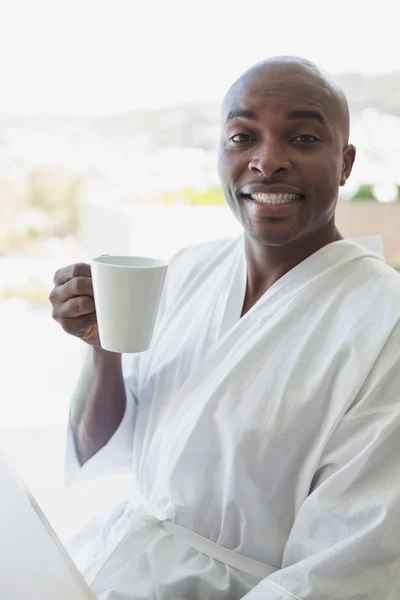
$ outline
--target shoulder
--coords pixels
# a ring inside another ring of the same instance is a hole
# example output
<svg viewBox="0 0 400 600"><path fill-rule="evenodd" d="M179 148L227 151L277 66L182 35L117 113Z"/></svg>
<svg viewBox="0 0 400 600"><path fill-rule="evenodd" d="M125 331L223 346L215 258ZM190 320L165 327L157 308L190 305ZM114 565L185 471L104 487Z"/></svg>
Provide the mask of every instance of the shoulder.
<svg viewBox="0 0 400 600"><path fill-rule="evenodd" d="M204 294L209 294L214 289L222 272L229 271L240 250L243 246L243 236L237 236L233 238L226 238L200 244L185 247L176 253L169 261L159 308L159 320L162 320L171 311L175 312L188 303L193 302L196 297L200 302Z"/></svg>
<svg viewBox="0 0 400 600"><path fill-rule="evenodd" d="M375 312L375 319L377 323L385 311L389 311L400 316L400 274L385 262L382 241L375 235L362 244L355 240L344 240L335 248L336 252L334 256L337 265L335 281L338 287L339 294L344 302L347 302L349 309L357 310L359 308L365 313Z"/></svg>
<svg viewBox="0 0 400 600"><path fill-rule="evenodd" d="M400 274L387 264L385 260L383 242L380 236L369 236L361 238L344 239L331 245L336 252L333 256L334 261L340 264L340 275L343 279L346 288L354 288L354 290L370 290L376 293L379 290L386 292L385 297L395 300L400 299Z"/></svg>
<svg viewBox="0 0 400 600"><path fill-rule="evenodd" d="M377 416L381 414L390 417L400 411L399 397L400 381L400 274L382 261L376 260L365 260L361 268L362 282L359 286L357 291L362 298L362 304L366 306L361 312L360 323L357 332L361 339L363 328L364 339L374 341L376 345L375 360L346 418L358 418L365 415Z"/></svg>
<svg viewBox="0 0 400 600"><path fill-rule="evenodd" d="M369 288L375 295L379 293L379 301L382 307L389 306L393 306L393 309L397 311L400 317L400 275L398 272L383 261L378 259L369 258L360 262L358 276L359 285L366 291Z"/></svg>
<svg viewBox="0 0 400 600"><path fill-rule="evenodd" d="M173 256L168 266L166 283L176 285L178 279L182 284L190 278L202 276L203 277L219 268L226 260L230 260L241 246L243 239L241 235L235 237L225 238L186 247L181 250Z"/></svg>
<svg viewBox="0 0 400 600"><path fill-rule="evenodd" d="M174 255L171 260L171 264L173 265L186 263L201 262L210 258L221 258L226 255L231 253L239 244L243 240L243 236L236 236L234 237L222 238L199 244L187 246L183 248Z"/></svg>

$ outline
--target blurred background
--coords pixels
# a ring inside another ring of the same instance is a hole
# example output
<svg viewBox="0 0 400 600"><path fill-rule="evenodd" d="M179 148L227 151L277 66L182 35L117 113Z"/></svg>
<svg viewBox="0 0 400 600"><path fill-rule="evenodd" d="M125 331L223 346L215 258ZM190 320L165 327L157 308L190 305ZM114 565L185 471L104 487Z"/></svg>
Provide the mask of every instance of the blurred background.
<svg viewBox="0 0 400 600"><path fill-rule="evenodd" d="M312 60L332 74L348 95L352 120L351 137L359 152L353 174L343 191L337 213L342 234L353 237L378 233L383 236L387 260L394 268L400 268L400 57L398 49L398 24L392 4L383 0L370 9L360 1L270 3L265 1L205 0L201 2L113 0L36 0L32 3L12 0L0 2L0 330L0 450L21 474L62 539L66 539L85 517L127 489L130 482L122 477L114 487L100 481L66 490L62 479L65 434L70 396L81 366L83 345L63 332L51 319L48 297L55 269L77 261L88 261L95 254L121 252L168 257L183 245L238 233L239 227L224 205L216 172L220 101L228 87L248 66L271 55L296 54Z"/></svg>

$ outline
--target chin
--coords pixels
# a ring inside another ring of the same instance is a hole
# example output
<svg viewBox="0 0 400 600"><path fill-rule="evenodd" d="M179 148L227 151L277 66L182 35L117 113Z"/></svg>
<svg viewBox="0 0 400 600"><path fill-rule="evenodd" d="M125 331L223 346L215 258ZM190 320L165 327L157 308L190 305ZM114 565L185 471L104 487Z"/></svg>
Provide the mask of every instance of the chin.
<svg viewBox="0 0 400 600"><path fill-rule="evenodd" d="M256 231L252 229L246 229L245 234L254 241L261 245L271 247L279 247L284 246L293 242L298 238L295 233L291 231L286 231L266 232Z"/></svg>

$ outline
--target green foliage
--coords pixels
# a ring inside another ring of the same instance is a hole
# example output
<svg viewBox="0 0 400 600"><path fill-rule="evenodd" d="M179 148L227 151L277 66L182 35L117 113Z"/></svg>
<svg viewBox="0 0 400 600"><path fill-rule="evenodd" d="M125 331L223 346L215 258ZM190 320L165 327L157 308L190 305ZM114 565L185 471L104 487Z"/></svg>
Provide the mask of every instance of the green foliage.
<svg viewBox="0 0 400 600"><path fill-rule="evenodd" d="M373 186L369 184L362 184L359 188L357 192L350 201L353 202L377 202L377 198L374 195ZM394 202L400 202L400 186L397 186L398 193L397 194L397 198Z"/></svg>
<svg viewBox="0 0 400 600"><path fill-rule="evenodd" d="M29 204L31 208L43 211L49 216L50 226L47 231L43 232L46 236L53 235L59 237L63 237L75 232L78 224L79 212L79 191L81 182L81 178L77 176L66 168L59 165L42 165L30 173L28 181L29 185L30 195Z"/></svg>
<svg viewBox="0 0 400 600"><path fill-rule="evenodd" d="M78 229L80 209L79 207L80 193L83 177L60 165L54 164L48 164L34 168L26 175L15 181L10 178L0 177L0 214L2 215L0 225L0 256L6 256L13 253L28 252L32 244L38 244L52 236L61 238L75 235Z"/></svg>
<svg viewBox="0 0 400 600"><path fill-rule="evenodd" d="M162 196L162 203L170 205L177 204L186 204L191 206L218 205L225 205L225 200L223 194L220 188L216 187L205 190L197 190L190 187L187 187L177 192L165 192Z"/></svg>
<svg viewBox="0 0 400 600"><path fill-rule="evenodd" d="M359 187L359 188L356 194L352 197L352 202L363 201L363 202L368 201L376 201L376 199L373 192L373 186L368 184L364 184Z"/></svg>
<svg viewBox="0 0 400 600"><path fill-rule="evenodd" d="M190 205L224 205L225 201L224 197L220 188L212 188L208 190L199 191L187 189L186 194Z"/></svg>
<svg viewBox="0 0 400 600"><path fill-rule="evenodd" d="M49 291L46 285L38 279L32 278L24 286L18 287L7 287L0 295L0 302L18 298L35 305L47 306L49 303L48 299Z"/></svg>

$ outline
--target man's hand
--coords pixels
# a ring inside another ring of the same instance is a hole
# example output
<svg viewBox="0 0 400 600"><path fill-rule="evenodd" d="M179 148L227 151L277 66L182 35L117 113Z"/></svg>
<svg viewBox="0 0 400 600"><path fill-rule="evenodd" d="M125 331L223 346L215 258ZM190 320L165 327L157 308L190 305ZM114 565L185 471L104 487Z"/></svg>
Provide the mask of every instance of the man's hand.
<svg viewBox="0 0 400 600"><path fill-rule="evenodd" d="M52 316L62 327L66 332L81 339L90 345L96 347L101 347L98 330L93 293L91 270L90 265L83 263L78 263L63 268L55 272L54 281L55 286L49 295L49 299L52 305Z"/></svg>

